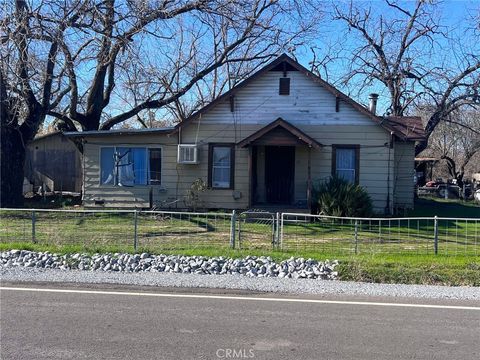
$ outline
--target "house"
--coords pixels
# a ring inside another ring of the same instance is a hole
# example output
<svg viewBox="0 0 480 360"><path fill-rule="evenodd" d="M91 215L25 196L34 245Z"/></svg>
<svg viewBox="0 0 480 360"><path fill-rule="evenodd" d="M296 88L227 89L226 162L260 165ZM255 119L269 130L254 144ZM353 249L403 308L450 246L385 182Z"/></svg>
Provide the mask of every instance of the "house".
<svg viewBox="0 0 480 360"><path fill-rule="evenodd" d="M193 183L200 177L209 188L199 195L205 208L231 209L243 209L273 206L288 208L308 209L313 185L335 174L365 187L372 198L375 211L391 213L395 209L413 207L414 183L414 144L425 137L419 117L387 118L374 115L378 95L372 94L369 109L356 102L286 55L282 55L175 127L158 129L134 130L90 131L79 133L68 133L67 136L82 138L84 149L85 177L83 200L87 207L132 207L147 208L151 206L181 208L186 208L186 196Z"/></svg>
<svg viewBox="0 0 480 360"><path fill-rule="evenodd" d="M25 177L31 185L23 188L29 188L36 192L41 186L45 191L74 192L81 193L82 183L82 156L78 147L69 139L58 131L35 137L36 138L27 145L25 163L24 169L25 173Z"/></svg>

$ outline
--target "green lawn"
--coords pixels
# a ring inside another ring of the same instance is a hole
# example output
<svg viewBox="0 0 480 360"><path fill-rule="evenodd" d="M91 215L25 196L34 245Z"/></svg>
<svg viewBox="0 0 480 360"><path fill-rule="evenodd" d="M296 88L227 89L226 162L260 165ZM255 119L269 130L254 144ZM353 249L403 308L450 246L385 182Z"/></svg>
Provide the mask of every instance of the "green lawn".
<svg viewBox="0 0 480 360"><path fill-rule="evenodd" d="M2 211L0 215L0 242L31 242L34 232L36 244L55 245L108 246L133 246L135 234L134 217L133 213L109 213L39 212L35 212L35 226L32 230L32 214L20 211ZM230 234L230 217L213 214L207 216L189 215L166 215L139 214L137 221L137 245L154 248L190 248L216 245L222 247L228 247Z"/></svg>
<svg viewBox="0 0 480 360"><path fill-rule="evenodd" d="M462 285L480 285L480 207L469 204L449 201L420 199L414 211L407 215L419 217L428 216L479 218L479 221L462 221L438 220L438 256L433 256L434 220L386 220L358 221L355 229L355 221L326 219L313 221L304 216L285 218L283 232L283 243L272 246L272 218L260 217L254 220L242 217L236 224L236 249L230 249L230 238L231 226L230 217L212 213L205 215L181 215L139 214L137 224L137 252L214 256L243 257L249 255L268 255L279 261L294 256L324 260L328 258L340 260L339 275L342 280L395 283ZM62 212L48 213L37 211L35 215L35 243L32 242L32 213L19 211L0 211L0 251L13 248L64 253L81 252L134 252L134 213L84 213Z"/></svg>
<svg viewBox="0 0 480 360"><path fill-rule="evenodd" d="M371 256L359 256L343 259L338 270L341 280L384 283L426 284L430 285L471 286L480 286L480 258L477 256L446 256L440 255L436 256L408 255L375 255Z"/></svg>
<svg viewBox="0 0 480 360"><path fill-rule="evenodd" d="M239 258L251 255L261 255L270 256L278 262L292 256L316 259L322 261L329 259L338 259L340 263L337 269L341 280L385 283L426 284L460 286L458 285L475 286L480 286L480 258L476 256L450 256L440 255L436 256L426 255L396 254L392 255L384 254L372 254L344 255L336 253L313 251L298 251L244 250L234 250L226 248L210 247L184 249L183 251L171 250L153 251L149 248L139 248L138 252L147 251L151 253L176 254L196 256L219 256ZM63 254L81 252L93 254L98 253L133 252L133 246L89 246L85 247L80 245L52 245L25 243L15 243L0 243L0 251L10 250L14 248L35 251L49 251Z"/></svg>
<svg viewBox="0 0 480 360"><path fill-rule="evenodd" d="M359 254L434 254L434 219L384 219L360 221L329 219L314 219L301 215L297 217L285 217L281 243L276 246L272 245L273 237L272 218L259 216L254 219L241 217L236 224L236 248L255 250L271 250L275 248L285 251L313 251L328 252L342 255ZM134 217L133 213L76 212L35 212L35 227L32 229L32 213L23 211L0 211L0 243L31 242L34 234L36 243L48 245L77 245L87 247L125 246L133 248L135 235ZM231 216L212 213L205 215L139 213L136 230L137 238L137 247L142 247L157 251L169 250L178 251L208 247L214 247L225 250L230 248ZM466 221L438 220L438 253L446 255L480 255L480 221ZM440 203L437 207L457 205Z"/></svg>
<svg viewBox="0 0 480 360"><path fill-rule="evenodd" d="M318 219L311 221L304 217L286 217L284 232L283 248L298 251L314 250L327 251L342 254L360 253L377 254L381 253L430 254L434 253L434 241L435 235L433 219L391 219L358 221L356 228L354 220ZM460 220L456 221L445 219L438 219L438 253L446 255L480 255L480 206L472 202L464 202L452 200L434 199L417 199L414 210L406 215L410 217L432 217L436 215L440 217L451 218L470 218L479 220Z"/></svg>
<svg viewBox="0 0 480 360"><path fill-rule="evenodd" d="M459 200L448 200L437 198L418 198L415 202L415 209L405 215L410 217L425 216L453 217L460 218L476 218L480 219L480 205L475 203L472 201L466 202Z"/></svg>
<svg viewBox="0 0 480 360"><path fill-rule="evenodd" d="M284 220L283 248L289 250L314 250L335 252L343 254L360 253L394 253L433 254L435 233L433 219L386 219L357 221L332 219L315 219L314 221L310 218L291 217ZM439 219L438 224L438 254L463 254L480 255L480 221L456 221Z"/></svg>

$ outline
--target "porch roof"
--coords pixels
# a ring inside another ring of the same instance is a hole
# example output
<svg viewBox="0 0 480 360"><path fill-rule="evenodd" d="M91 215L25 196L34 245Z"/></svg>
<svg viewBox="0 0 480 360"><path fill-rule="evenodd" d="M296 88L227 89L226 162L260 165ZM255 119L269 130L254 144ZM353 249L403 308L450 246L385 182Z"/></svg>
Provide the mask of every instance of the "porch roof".
<svg viewBox="0 0 480 360"><path fill-rule="evenodd" d="M291 124L281 118L277 119L241 141L237 145L240 147L247 147L251 145L283 145L287 146L304 145L317 149L324 146Z"/></svg>

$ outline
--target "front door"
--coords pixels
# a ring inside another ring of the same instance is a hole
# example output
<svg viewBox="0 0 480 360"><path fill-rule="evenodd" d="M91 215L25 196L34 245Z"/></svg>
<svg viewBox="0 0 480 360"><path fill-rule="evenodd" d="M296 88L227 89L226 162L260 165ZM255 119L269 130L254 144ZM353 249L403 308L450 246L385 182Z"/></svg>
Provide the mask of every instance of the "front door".
<svg viewBox="0 0 480 360"><path fill-rule="evenodd" d="M266 197L267 203L286 204L290 204L293 202L294 184L295 156L295 146L265 146L265 177Z"/></svg>

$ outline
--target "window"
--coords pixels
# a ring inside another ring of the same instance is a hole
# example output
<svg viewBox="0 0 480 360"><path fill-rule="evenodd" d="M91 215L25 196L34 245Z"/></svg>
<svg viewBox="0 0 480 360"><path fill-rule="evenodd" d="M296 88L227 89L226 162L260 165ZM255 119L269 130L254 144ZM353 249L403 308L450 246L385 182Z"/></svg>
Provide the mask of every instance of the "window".
<svg viewBox="0 0 480 360"><path fill-rule="evenodd" d="M152 149L154 148L150 149L149 150L149 183L153 185L160 185L161 183L162 166L161 159L161 149L159 148Z"/></svg>
<svg viewBox="0 0 480 360"><path fill-rule="evenodd" d="M289 78L283 77L285 78L280 78L279 83L279 95L289 95L290 93L290 78Z"/></svg>
<svg viewBox="0 0 480 360"><path fill-rule="evenodd" d="M234 144L210 144L209 149L209 179L208 177L209 187L219 189L233 189L234 185Z"/></svg>
<svg viewBox="0 0 480 360"><path fill-rule="evenodd" d="M161 149L150 149L138 147L101 147L100 164L100 181L102 185L129 186L153 184L157 185L161 183Z"/></svg>
<svg viewBox="0 0 480 360"><path fill-rule="evenodd" d="M114 185L114 148L101 148L100 171L100 180L101 184L108 185Z"/></svg>
<svg viewBox="0 0 480 360"><path fill-rule="evenodd" d="M358 183L359 179L359 145L332 145L332 175L346 180L352 183Z"/></svg>

